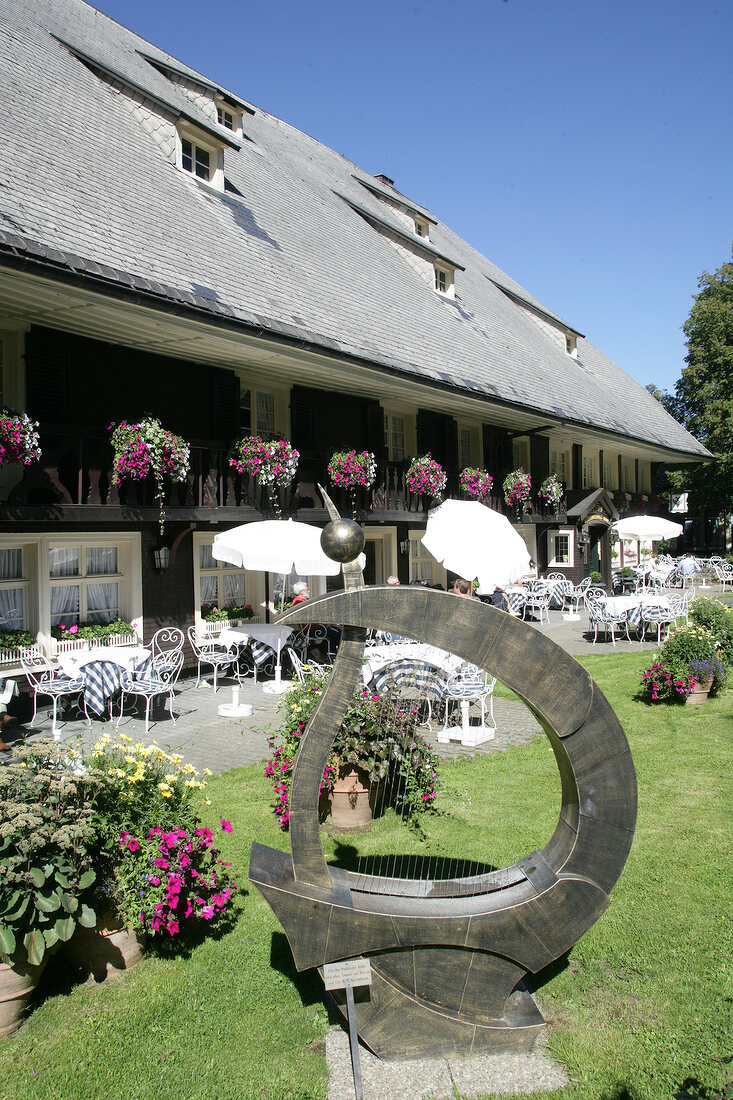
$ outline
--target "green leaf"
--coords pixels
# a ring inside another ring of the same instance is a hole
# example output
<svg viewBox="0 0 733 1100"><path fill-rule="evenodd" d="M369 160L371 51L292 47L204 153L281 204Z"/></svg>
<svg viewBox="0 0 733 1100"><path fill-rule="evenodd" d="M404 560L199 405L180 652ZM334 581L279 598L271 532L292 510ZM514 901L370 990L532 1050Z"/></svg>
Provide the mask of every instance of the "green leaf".
<svg viewBox="0 0 733 1100"><path fill-rule="evenodd" d="M95 911L88 906L83 904L81 909L81 913L78 919L78 923L87 928L94 927L97 922L97 915Z"/></svg>
<svg viewBox="0 0 733 1100"><path fill-rule="evenodd" d="M0 913L4 914L12 910L17 904L22 895L21 891L17 889L9 898L4 906L0 909Z"/></svg>
<svg viewBox="0 0 733 1100"><path fill-rule="evenodd" d="M66 912L73 914L77 911L79 904L78 899L74 896L62 892L61 898L61 902Z"/></svg>
<svg viewBox="0 0 733 1100"><path fill-rule="evenodd" d="M55 929L50 928L43 931L44 940L48 949L60 942Z"/></svg>
<svg viewBox="0 0 733 1100"><path fill-rule="evenodd" d="M46 883L46 876L42 870L34 867L29 870L29 875L34 886L41 887Z"/></svg>
<svg viewBox="0 0 733 1100"><path fill-rule="evenodd" d="M15 936L11 929L4 925L0 925L0 954L10 955L15 951L16 943Z"/></svg>
<svg viewBox="0 0 733 1100"><path fill-rule="evenodd" d="M79 881L79 890L85 890L96 881L96 874L92 869L88 869L81 877Z"/></svg>
<svg viewBox="0 0 733 1100"><path fill-rule="evenodd" d="M59 918L55 923L54 928L60 940L65 942L69 940L73 934L76 926L75 920L70 916L64 919Z"/></svg>
<svg viewBox="0 0 733 1100"><path fill-rule="evenodd" d="M17 922L24 914L28 908L31 900L30 895L26 894L21 896L21 899L14 909L5 913L4 918L8 923L13 922Z"/></svg>
<svg viewBox="0 0 733 1100"><path fill-rule="evenodd" d="M66 890L70 889L70 884L68 878L57 869L55 876L56 881L62 888Z"/></svg>
<svg viewBox="0 0 733 1100"><path fill-rule="evenodd" d="M29 962L34 965L40 964L44 957L46 949L46 943L43 935L40 931L34 930L24 936L24 944Z"/></svg>
<svg viewBox="0 0 733 1100"><path fill-rule="evenodd" d="M35 894L35 900L36 908L45 913L52 913L57 911L60 907L60 900L58 895L55 893L51 895L45 894Z"/></svg>

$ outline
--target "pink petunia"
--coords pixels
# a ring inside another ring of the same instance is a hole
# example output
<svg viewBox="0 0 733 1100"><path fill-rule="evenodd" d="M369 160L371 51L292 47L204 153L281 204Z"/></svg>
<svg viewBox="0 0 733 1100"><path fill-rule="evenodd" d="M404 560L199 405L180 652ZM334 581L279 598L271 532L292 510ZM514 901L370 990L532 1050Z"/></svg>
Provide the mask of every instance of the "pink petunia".
<svg viewBox="0 0 733 1100"><path fill-rule="evenodd" d="M230 822L222 819L220 823L223 831L230 833L233 831L232 826Z"/></svg>

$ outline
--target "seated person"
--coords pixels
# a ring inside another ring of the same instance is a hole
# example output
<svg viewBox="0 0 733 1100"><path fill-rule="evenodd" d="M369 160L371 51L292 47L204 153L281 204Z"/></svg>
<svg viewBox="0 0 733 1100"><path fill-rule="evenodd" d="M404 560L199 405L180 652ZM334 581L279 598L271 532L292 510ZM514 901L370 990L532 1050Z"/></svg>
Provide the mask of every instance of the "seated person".
<svg viewBox="0 0 733 1100"><path fill-rule="evenodd" d="M458 578L453 582L452 592L457 595L466 598L471 598L473 594L473 587L471 582L463 578Z"/></svg>
<svg viewBox="0 0 733 1100"><path fill-rule="evenodd" d="M292 587L292 589L295 594L292 603L292 607L305 602L309 599L309 589L307 583L303 582L296 582Z"/></svg>

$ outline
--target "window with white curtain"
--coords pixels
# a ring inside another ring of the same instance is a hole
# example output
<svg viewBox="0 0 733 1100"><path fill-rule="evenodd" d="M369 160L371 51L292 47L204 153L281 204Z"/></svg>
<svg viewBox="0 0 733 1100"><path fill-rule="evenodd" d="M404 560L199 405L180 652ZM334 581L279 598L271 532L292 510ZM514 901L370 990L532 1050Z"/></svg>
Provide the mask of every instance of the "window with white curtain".
<svg viewBox="0 0 733 1100"><path fill-rule="evenodd" d="M21 547L0 549L0 631L22 630L25 626L24 607L27 582L23 570L23 553Z"/></svg>
<svg viewBox="0 0 733 1100"><path fill-rule="evenodd" d="M244 606L246 602L245 570L236 568L230 564L214 559L212 553L212 542L199 543L199 604L203 615L213 606L224 608L235 606Z"/></svg>
<svg viewBox="0 0 733 1100"><path fill-rule="evenodd" d="M65 625L70 626L85 621L108 623L120 617L120 585L119 548L114 545L100 546L81 544L75 545L53 546L49 548L50 602L51 626Z"/></svg>

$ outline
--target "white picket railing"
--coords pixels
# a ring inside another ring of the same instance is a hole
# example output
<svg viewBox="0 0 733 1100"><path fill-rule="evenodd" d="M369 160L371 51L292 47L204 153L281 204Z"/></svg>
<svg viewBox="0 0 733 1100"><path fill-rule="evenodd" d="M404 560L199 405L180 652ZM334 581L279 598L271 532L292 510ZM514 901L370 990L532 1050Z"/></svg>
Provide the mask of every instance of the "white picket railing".
<svg viewBox="0 0 733 1100"><path fill-rule="evenodd" d="M8 649L0 649L0 669L6 670L12 668L20 669L21 665L21 650L28 657L35 657L42 656L42 649L36 644L32 645Z"/></svg>

